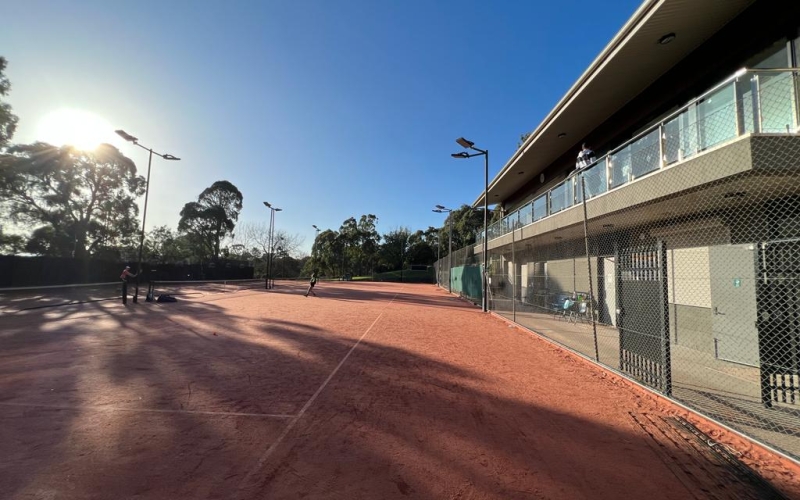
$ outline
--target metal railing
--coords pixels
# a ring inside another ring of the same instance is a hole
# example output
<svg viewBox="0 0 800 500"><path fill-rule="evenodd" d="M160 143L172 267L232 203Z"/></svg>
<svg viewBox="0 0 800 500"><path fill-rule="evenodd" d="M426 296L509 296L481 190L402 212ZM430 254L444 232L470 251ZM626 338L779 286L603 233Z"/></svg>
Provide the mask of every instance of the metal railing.
<svg viewBox="0 0 800 500"><path fill-rule="evenodd" d="M594 162L499 221L489 226L487 233L490 240L498 238L514 230L570 208L582 202L581 181L585 179L587 201L646 176L670 167L747 134L792 134L800 131L800 89L798 69L759 70L741 70L622 145L601 156ZM478 244L482 240L482 235L478 235Z"/></svg>

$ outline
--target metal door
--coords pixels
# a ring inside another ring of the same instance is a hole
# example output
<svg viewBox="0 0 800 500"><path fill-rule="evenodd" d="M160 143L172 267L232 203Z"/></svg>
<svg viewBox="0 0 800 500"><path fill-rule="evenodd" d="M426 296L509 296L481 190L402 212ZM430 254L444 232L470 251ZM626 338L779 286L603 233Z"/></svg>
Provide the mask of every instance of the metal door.
<svg viewBox="0 0 800 500"><path fill-rule="evenodd" d="M769 408L774 401L796 405L800 400L800 240L795 239L760 243L758 247L756 292L757 296L757 321L759 352L761 367L761 391L763 404Z"/></svg>
<svg viewBox="0 0 800 500"><path fill-rule="evenodd" d="M759 366L756 296L755 271L755 250L753 245L722 245L709 248L712 326L715 354L718 359L754 366Z"/></svg>
<svg viewBox="0 0 800 500"><path fill-rule="evenodd" d="M617 326L620 336L620 370L629 374L640 381L669 395L672 387L667 290L666 252L664 243L659 241L657 244L618 250L616 257L616 271Z"/></svg>

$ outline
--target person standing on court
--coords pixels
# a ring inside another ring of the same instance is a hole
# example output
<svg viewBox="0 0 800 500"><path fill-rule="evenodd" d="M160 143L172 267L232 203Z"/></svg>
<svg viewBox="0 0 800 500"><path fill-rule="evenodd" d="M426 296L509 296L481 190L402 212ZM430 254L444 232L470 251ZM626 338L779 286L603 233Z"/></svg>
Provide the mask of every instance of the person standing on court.
<svg viewBox="0 0 800 500"><path fill-rule="evenodd" d="M131 277L135 278L137 275L130 272L130 266L126 266L121 275L119 276L122 281L122 303L127 305L127 294L128 278Z"/></svg>
<svg viewBox="0 0 800 500"><path fill-rule="evenodd" d="M310 277L309 287L307 291L304 295L306 298L310 294L314 295L316 297L314 290L313 290L317 281L316 274L316 272L312 272L311 279Z"/></svg>
<svg viewBox="0 0 800 500"><path fill-rule="evenodd" d="M586 143L582 143L582 148L577 157L576 166L576 170L580 170L587 167L592 164L595 160L595 153Z"/></svg>

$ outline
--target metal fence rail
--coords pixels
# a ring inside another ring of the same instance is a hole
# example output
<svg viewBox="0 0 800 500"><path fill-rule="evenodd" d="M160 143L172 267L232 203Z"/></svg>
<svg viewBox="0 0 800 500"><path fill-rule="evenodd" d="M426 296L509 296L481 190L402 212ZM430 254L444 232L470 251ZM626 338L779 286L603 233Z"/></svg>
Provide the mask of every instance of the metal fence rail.
<svg viewBox="0 0 800 500"><path fill-rule="evenodd" d="M747 435L800 460L800 134L798 72L742 73L660 124L654 136L648 132L562 183L573 191L547 192L547 205L532 203L489 231L488 278L492 310ZM442 258L442 274L457 274L457 266L479 265L481 246L455 251L451 270ZM603 164L605 181L593 185L593 169Z"/></svg>

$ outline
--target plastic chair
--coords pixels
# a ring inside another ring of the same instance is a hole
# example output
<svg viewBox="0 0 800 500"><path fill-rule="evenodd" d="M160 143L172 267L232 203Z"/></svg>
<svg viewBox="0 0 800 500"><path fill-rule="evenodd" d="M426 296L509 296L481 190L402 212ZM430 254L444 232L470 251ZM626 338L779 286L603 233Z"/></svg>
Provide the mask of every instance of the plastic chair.
<svg viewBox="0 0 800 500"><path fill-rule="evenodd" d="M562 306L560 310L560 316L564 317L565 319L569 319L569 316L571 316L574 303L571 299L567 298L564 301Z"/></svg>
<svg viewBox="0 0 800 500"><path fill-rule="evenodd" d="M570 313L570 320L578 321L582 321L586 318L588 310L588 303L585 301L578 303L577 311L573 309Z"/></svg>

